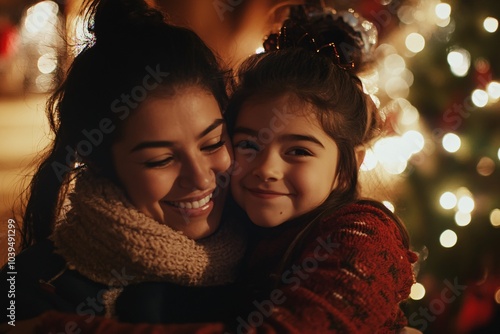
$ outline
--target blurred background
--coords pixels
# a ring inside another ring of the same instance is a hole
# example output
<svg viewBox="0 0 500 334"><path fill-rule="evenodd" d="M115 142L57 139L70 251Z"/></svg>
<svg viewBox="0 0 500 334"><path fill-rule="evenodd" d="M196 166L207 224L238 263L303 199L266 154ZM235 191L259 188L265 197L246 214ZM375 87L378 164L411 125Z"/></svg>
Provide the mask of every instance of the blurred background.
<svg viewBox="0 0 500 334"><path fill-rule="evenodd" d="M324 1L338 11L352 9L367 20L364 24L367 29L377 28L379 37L374 69L362 75L365 86L387 118L389 137L379 140L369 151L362 167L363 191L382 201L403 219L410 233L413 247L420 259L416 266L417 282L413 287L410 300L403 306L411 326L427 333L500 333L500 33L499 29L500 5L496 0L469 1L405 0ZM85 37L77 11L80 0L52 1L0 0L0 217L1 263L7 261L4 243L9 217L19 221L19 196L30 175L32 158L51 141L44 113L44 104L48 94L58 83L70 59L77 54ZM150 3L164 9L173 23L191 27L216 51L229 66L235 66L248 55L259 50L264 35L277 28L287 14L288 5L305 2L280 0L151 0Z"/></svg>

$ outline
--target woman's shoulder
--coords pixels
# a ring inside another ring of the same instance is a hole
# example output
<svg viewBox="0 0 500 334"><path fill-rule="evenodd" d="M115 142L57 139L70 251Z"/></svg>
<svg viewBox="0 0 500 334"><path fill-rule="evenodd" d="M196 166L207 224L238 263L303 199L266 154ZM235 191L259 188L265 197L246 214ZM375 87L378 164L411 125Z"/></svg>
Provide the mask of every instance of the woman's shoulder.
<svg viewBox="0 0 500 334"><path fill-rule="evenodd" d="M13 297L1 304L8 306L14 303L16 319L21 320L36 316L48 310L56 310L68 312L75 312L79 307L83 309L88 306L84 302L89 298L97 299L104 286L91 281L74 270L69 270L66 261L54 252L54 246L50 240L43 240L25 249L13 259L9 259L0 272L0 288L4 291L9 291ZM96 310L93 314L98 314L100 310Z"/></svg>
<svg viewBox="0 0 500 334"><path fill-rule="evenodd" d="M39 279L45 276L50 276L57 273L59 271L65 266L65 262L63 258L54 253L54 246L50 240L46 239L35 244L23 250L13 259L9 259L10 261L6 263L1 272L3 276L8 272L16 272L18 276L22 276L21 278Z"/></svg>

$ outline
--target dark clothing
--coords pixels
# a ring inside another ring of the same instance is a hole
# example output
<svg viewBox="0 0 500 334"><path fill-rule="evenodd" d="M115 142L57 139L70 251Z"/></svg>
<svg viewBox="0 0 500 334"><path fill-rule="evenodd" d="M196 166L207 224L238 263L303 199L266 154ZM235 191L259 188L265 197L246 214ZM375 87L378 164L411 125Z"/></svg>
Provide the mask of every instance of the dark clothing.
<svg viewBox="0 0 500 334"><path fill-rule="evenodd" d="M50 312L42 316L43 330L61 330L67 321L76 321L84 333L120 333L125 332L133 334L156 333L238 333L252 331L265 333L398 333L406 324L406 320L398 304L407 299L414 279L411 265L418 257L404 245L402 234L393 220L383 208L364 202L349 205L325 217L306 234L300 247L293 247L290 260L283 262L288 249L304 226L293 222L267 229L257 228L253 231L257 237L254 245L249 248L249 255L245 263L245 278L250 289L234 295L235 315L229 322L223 317L215 322L198 324L142 325L118 323L110 319L100 318L86 324L78 317ZM165 301L160 297L151 299L155 289L144 284L135 291L134 301L128 300L128 305L150 303L147 307L158 312L169 312L161 307L178 302L167 296ZM210 313L210 305L205 310ZM140 293L140 289L144 289L145 293ZM217 296L212 300L217 303Z"/></svg>

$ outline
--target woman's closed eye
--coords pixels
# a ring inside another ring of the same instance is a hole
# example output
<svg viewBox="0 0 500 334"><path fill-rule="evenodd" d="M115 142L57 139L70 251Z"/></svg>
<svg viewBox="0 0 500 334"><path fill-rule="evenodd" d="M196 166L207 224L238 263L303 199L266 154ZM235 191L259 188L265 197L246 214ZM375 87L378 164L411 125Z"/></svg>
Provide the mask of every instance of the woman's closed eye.
<svg viewBox="0 0 500 334"><path fill-rule="evenodd" d="M148 168L159 168L168 166L173 160L173 157L167 157L165 158L160 160L150 161L145 162L144 165Z"/></svg>
<svg viewBox="0 0 500 334"><path fill-rule="evenodd" d="M210 153L216 152L219 149L223 146L225 145L225 140L221 139L216 143L211 145L209 145L202 147L202 151L204 151Z"/></svg>

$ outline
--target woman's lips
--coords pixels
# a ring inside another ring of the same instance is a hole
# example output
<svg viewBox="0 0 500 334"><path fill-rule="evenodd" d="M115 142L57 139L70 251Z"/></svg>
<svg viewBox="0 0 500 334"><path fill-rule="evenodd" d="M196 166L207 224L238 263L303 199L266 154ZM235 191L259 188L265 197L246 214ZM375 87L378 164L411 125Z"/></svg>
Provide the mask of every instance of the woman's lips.
<svg viewBox="0 0 500 334"><path fill-rule="evenodd" d="M199 199L190 201L164 201L163 203L167 204L171 209L186 217L195 217L207 215L212 211L214 204L212 197L214 192L212 192L207 195Z"/></svg>
<svg viewBox="0 0 500 334"><path fill-rule="evenodd" d="M210 200L212 197L213 193L211 193L206 196L198 200L190 201L172 201L168 202L169 204L182 209L196 209L201 208L207 204Z"/></svg>

